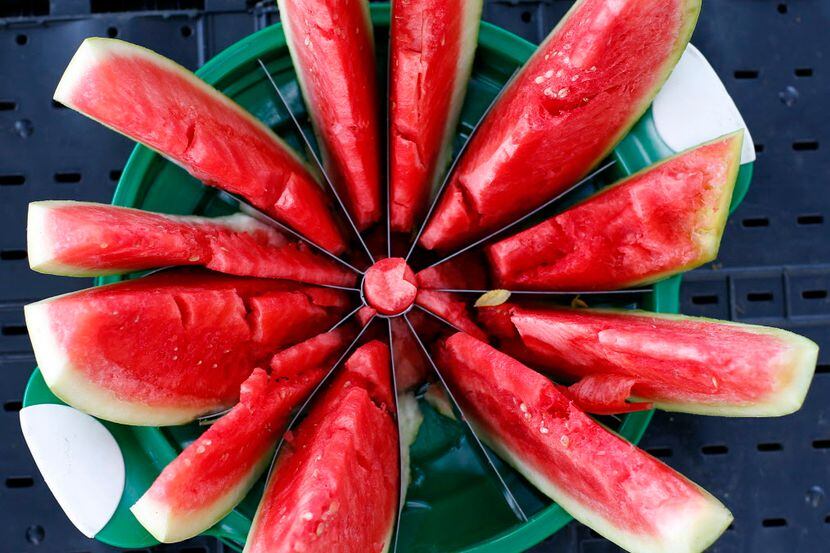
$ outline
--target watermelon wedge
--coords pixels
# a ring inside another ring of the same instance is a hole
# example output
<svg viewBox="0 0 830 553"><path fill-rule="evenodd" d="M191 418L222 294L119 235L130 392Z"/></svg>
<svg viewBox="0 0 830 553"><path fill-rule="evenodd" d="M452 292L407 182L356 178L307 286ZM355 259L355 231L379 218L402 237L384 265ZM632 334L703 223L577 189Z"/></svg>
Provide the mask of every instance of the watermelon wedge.
<svg viewBox="0 0 830 553"><path fill-rule="evenodd" d="M182 424L199 416L231 407L237 400L241 383L277 350L326 330L344 314L350 299L344 292L268 279L250 279L192 271L165 271L140 279L75 292L27 305L25 315L35 355L45 380L52 392L70 405L99 418L125 424L152 426Z"/></svg>
<svg viewBox="0 0 830 553"><path fill-rule="evenodd" d="M647 401L664 410L723 416L777 416L791 413L799 409L807 393L816 365L818 346L808 339L781 329L700 318L625 310L530 308L507 304L480 310L480 319L502 342L510 353L553 374L579 381L569 390L576 400L595 412L604 407L624 406L626 400Z"/></svg>
<svg viewBox="0 0 830 553"><path fill-rule="evenodd" d="M393 400L389 368L389 351L385 344L373 340L355 351L345 364L343 370L323 396L316 401L308 416L286 442L267 485L245 546L245 553L271 553L304 551L371 552L380 553L388 548L397 507L399 466L396 422L390 410Z"/></svg>
<svg viewBox="0 0 830 553"><path fill-rule="evenodd" d="M700 0L578 0L535 52L483 121L465 151L419 243L429 249L445 250L464 244L528 212L569 187L605 157L645 111L685 49L700 10Z"/></svg>
<svg viewBox="0 0 830 553"><path fill-rule="evenodd" d="M449 159L451 144L472 67L483 0L393 0L391 7L389 131L391 229L402 233L411 231L416 221L425 214L428 199Z"/></svg>
<svg viewBox="0 0 830 553"><path fill-rule="evenodd" d="M68 66L54 94L55 100L151 148L182 167L204 183L243 196L254 206L293 228L320 246L334 253L342 252L346 245L323 190L298 156L267 127L229 99L174 62L142 47L114 39L88 38L81 45Z"/></svg>
<svg viewBox="0 0 830 553"><path fill-rule="evenodd" d="M104 204L68 201L42 201L29 204L27 232L28 256L31 269L39 272L69 276L95 276L126 273L167 266L199 265L215 271L236 275L294 280L308 283L353 286L357 277L342 266L310 249L303 243L288 237L275 229L241 213L217 218L166 215Z"/></svg>
<svg viewBox="0 0 830 553"><path fill-rule="evenodd" d="M740 162L742 132L737 132L669 158L605 189L582 203L531 228L500 241L487 248L493 274L498 286L510 289L577 290L611 290L652 283L672 275L695 268L716 258Z"/></svg>
<svg viewBox="0 0 830 553"><path fill-rule="evenodd" d="M420 271L416 276L419 288L416 304L453 325L457 330L461 330L484 340L486 336L476 323L474 315L466 298L460 293L438 291L444 289L482 289L487 287L486 267L477 253L468 253L454 258L446 262Z"/></svg>
<svg viewBox="0 0 830 553"><path fill-rule="evenodd" d="M369 16L368 0L343 0L336 2L321 0L278 0L279 11L290 53L323 156L323 164L359 229L363 230L381 217L380 140L373 29Z"/></svg>
<svg viewBox="0 0 830 553"><path fill-rule="evenodd" d="M440 366L464 412L484 440L502 457L541 491L559 504L575 518L626 550L640 553L701 552L714 542L731 522L732 516L724 506L708 493L667 466L603 427L584 413L546 378L486 344L460 332L449 338L439 353Z"/></svg>
<svg viewBox="0 0 830 553"><path fill-rule="evenodd" d="M291 412L324 377L348 342L349 333L342 328L308 340L276 354L271 360L271 376L261 369L256 369L242 385L239 403L186 448L161 474L131 510L138 520L157 540L167 543L182 541L199 534L215 524L238 504L269 465L277 441L288 422Z"/></svg>

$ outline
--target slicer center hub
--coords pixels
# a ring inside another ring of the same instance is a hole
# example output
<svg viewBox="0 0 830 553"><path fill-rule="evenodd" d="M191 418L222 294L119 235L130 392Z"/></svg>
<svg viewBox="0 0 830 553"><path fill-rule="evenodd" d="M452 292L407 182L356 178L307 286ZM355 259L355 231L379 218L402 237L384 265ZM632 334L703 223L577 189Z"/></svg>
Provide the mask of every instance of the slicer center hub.
<svg viewBox="0 0 830 553"><path fill-rule="evenodd" d="M402 258L386 258L375 263L365 273L362 286L362 293L366 304L373 308L381 315L391 317L402 315L410 309L414 303L418 292L417 280L413 271Z"/></svg>

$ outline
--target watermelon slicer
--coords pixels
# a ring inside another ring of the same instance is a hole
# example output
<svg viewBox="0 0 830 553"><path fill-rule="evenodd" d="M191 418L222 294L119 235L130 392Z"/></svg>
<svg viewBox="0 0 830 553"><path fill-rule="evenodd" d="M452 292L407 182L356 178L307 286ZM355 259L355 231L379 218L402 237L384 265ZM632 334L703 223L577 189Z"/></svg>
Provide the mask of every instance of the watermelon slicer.
<svg viewBox="0 0 830 553"><path fill-rule="evenodd" d="M492 461L529 520L519 523L502 501L460 425L441 416L424 404L424 424L412 450L413 479L401 518L398 542L401 551L520 551L534 545L572 520L558 505L552 505L498 458ZM71 520L86 534L108 544L125 548L147 547L157 543L136 521L128 510L168 462L201 431L197 424L167 428L131 427L81 418L74 409L66 407L65 416L53 416L97 452L109 452L105 458L72 449L64 451L58 463L37 460L46 480ZM615 150L602 179L627 175L687 147L745 126L726 90L701 53L691 45L647 113ZM281 27L276 25L253 34L228 48L197 72L200 77L222 91L282 135L292 134L292 124L257 62L261 60L283 94L290 110L304 126L307 119ZM232 205L153 151L139 145L130 157L112 203L170 213L216 215L232 212ZM466 140L485 109L517 68L533 53L535 46L493 25L482 23L475 63L456 138L457 147ZM38 460L46 442L55 438L47 425L31 423L41 405L62 405L50 391L37 370L28 384L21 413L26 440ZM678 312L679 275L633 294L609 296L610 302L661 312ZM262 489L261 481L240 506L207 532L238 549L243 544ZM739 205L750 183L754 158L751 139L746 131L741 167L731 207ZM651 418L651 411L627 414L618 430L628 440L638 442ZM379 60L385 55L385 39L389 24L389 5L371 4L371 14L377 38ZM72 481L99 474L104 470L111 474L110 485L87 489L86 504L69 492ZM80 472L68 476L57 467L69 463ZM586 196L598 183L591 182L575 193ZM99 278L98 283L117 281L119 277ZM108 435L121 451L116 454ZM123 464L123 487L118 479Z"/></svg>

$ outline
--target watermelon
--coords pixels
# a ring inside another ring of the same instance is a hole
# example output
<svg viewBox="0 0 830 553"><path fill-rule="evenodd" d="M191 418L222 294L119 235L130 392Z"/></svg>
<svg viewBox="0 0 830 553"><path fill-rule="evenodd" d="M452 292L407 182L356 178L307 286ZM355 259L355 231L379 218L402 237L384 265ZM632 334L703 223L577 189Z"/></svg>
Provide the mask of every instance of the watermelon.
<svg viewBox="0 0 830 553"><path fill-rule="evenodd" d="M804 399L815 369L818 347L808 339L780 329L701 318L626 310L530 308L507 304L494 308L482 309L480 318L512 354L555 375L578 381L570 390L577 401L602 408L622 405L628 399L650 402L660 409L718 416L778 416L798 411Z"/></svg>
<svg viewBox="0 0 830 553"><path fill-rule="evenodd" d="M176 63L142 47L115 39L87 38L81 45L69 64L54 94L55 100L151 148L179 165L204 183L244 197L254 206L293 228L320 246L336 253L344 251L346 245L323 190L300 158L267 127L229 99Z"/></svg>
<svg viewBox="0 0 830 553"><path fill-rule="evenodd" d="M169 543L183 541L208 529L238 504L269 465L277 441L288 422L291 412L324 377L348 342L349 333L342 328L308 340L277 353L271 360L271 376L259 368L242 384L239 403L186 448L160 475L153 484L131 509L138 520L158 541Z"/></svg>
<svg viewBox="0 0 830 553"><path fill-rule="evenodd" d="M277 0L285 36L303 94L318 140L327 172L352 216L358 229L364 230L381 217L380 135L373 29L369 16L368 0L343 0L336 2L320 0Z"/></svg>
<svg viewBox="0 0 830 553"><path fill-rule="evenodd" d="M69 276L95 276L126 273L167 266L199 265L215 271L244 276L287 279L317 284L353 286L357 277L339 264L311 250L303 243L288 237L275 229L241 213L223 217L212 218L166 215L103 204L67 201L40 201L29 204L27 232L28 256L31 269L39 272Z"/></svg>
<svg viewBox="0 0 830 553"><path fill-rule="evenodd" d="M267 486L251 528L245 548L246 553L271 553L303 551L371 552L380 553L388 548L397 510L399 475L397 428L392 411L393 406L388 347L381 342L371 341L355 351L324 395L315 402L308 416L287 439Z"/></svg>
<svg viewBox="0 0 830 553"><path fill-rule="evenodd" d="M70 405L99 418L126 424L153 426L181 424L208 413L224 410L236 402L241 383L277 350L326 330L343 315L350 302L346 292L268 279L252 279L186 270L161 272L139 279L75 292L27 305L24 310L34 352L43 376L53 393Z"/></svg>
<svg viewBox="0 0 830 553"><path fill-rule="evenodd" d="M579 0L534 53L483 121L462 156L419 243L429 249L445 250L467 243L528 212L567 189L605 157L645 111L685 49L700 10L700 0Z"/></svg>
<svg viewBox="0 0 830 553"><path fill-rule="evenodd" d="M365 273L363 283L363 295L368 305L382 315L393 316L406 312L413 304L418 293L417 283L415 275L404 259L391 257L380 260L371 266Z"/></svg>
<svg viewBox="0 0 830 553"><path fill-rule="evenodd" d="M430 193L437 184L451 154L451 139L455 130L471 70L483 0L394 0L391 5L389 104L390 210L390 223L393 231L410 232L417 219L425 214Z"/></svg>
<svg viewBox="0 0 830 553"><path fill-rule="evenodd" d="M563 290L613 290L652 283L672 275L692 269L716 258L727 217L731 198L740 163L742 132L737 132L677 155L650 167L604 190L581 203L524 231L490 245L487 250L494 278L498 286L511 289Z"/></svg>
<svg viewBox="0 0 830 553"><path fill-rule="evenodd" d="M558 503L575 518L626 550L644 553L683 552L700 552L713 543L730 524L732 517L728 510L711 495L670 468L602 426L584 413L546 378L486 344L466 334L458 333L448 339L439 352L438 362L465 414L484 441L543 493Z"/></svg>

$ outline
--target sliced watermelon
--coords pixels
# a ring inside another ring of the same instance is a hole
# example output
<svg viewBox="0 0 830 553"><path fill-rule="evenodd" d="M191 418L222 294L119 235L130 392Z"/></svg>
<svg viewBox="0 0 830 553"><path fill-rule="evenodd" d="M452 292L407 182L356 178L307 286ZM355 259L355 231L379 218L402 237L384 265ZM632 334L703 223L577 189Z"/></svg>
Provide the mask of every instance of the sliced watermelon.
<svg viewBox="0 0 830 553"><path fill-rule="evenodd" d="M456 329L466 332L481 339L485 339L486 335L476 324L468 302L459 294L429 290L419 290L416 300L416 304L449 323Z"/></svg>
<svg viewBox="0 0 830 553"><path fill-rule="evenodd" d="M571 389L574 398L594 411L622 403L626 400L653 402L656 407L667 410L721 416L776 416L791 413L799 409L809 388L816 364L818 347L808 339L780 329L701 318L623 310L530 308L508 304L481 310L481 318L492 332L501 338L511 353L554 374L578 381Z"/></svg>
<svg viewBox="0 0 830 553"><path fill-rule="evenodd" d="M394 356L397 390L401 392L414 389L426 380L429 370L420 347L412 335L406 321L399 317L391 319L392 337L393 346L392 351ZM417 318L422 319L422 313L414 312L407 316L411 319ZM416 324L414 319L411 324Z"/></svg>
<svg viewBox="0 0 830 553"><path fill-rule="evenodd" d="M679 552L700 552L713 543L733 520L729 511L711 495L667 466L603 427L580 410L546 378L490 346L462 332L448 339L439 354L440 366L463 410L482 437L497 453L539 489L581 522L628 551L648 553Z"/></svg>
<svg viewBox="0 0 830 553"><path fill-rule="evenodd" d="M334 218L325 194L300 158L267 127L229 99L174 62L142 47L114 39L88 38L81 45L66 70L54 94L54 99L151 148L178 164L204 183L245 197L251 204L298 231L317 244L335 253L343 252L346 244Z"/></svg>
<svg viewBox="0 0 830 553"><path fill-rule="evenodd" d="M390 410L393 404L389 367L389 350L382 342L372 341L355 351L329 389L315 404L308 416L286 443L264 493L245 546L245 553L271 553L304 551L369 552L380 553L388 548L397 506L399 466L396 423Z"/></svg>
<svg viewBox="0 0 830 553"><path fill-rule="evenodd" d="M449 159L451 144L472 67L483 0L394 0L392 4L390 51L390 147L390 220L392 229L401 232L411 231L417 219L424 215L429 197Z"/></svg>
<svg viewBox="0 0 830 553"><path fill-rule="evenodd" d="M316 132L326 168L359 229L363 230L381 217L380 182L380 138L373 31L367 0L343 0L336 2L320 0L277 0L287 42L309 113Z"/></svg>
<svg viewBox="0 0 830 553"><path fill-rule="evenodd" d="M102 204L68 201L42 201L29 204L27 232L28 257L31 269L39 272L69 276L95 276L126 273L167 266L199 265L215 271L244 276L287 279L316 284L353 286L357 276L333 261L313 251L301 242L289 238L275 229L241 213L223 217L212 218L167 215Z"/></svg>
<svg viewBox="0 0 830 553"><path fill-rule="evenodd" d="M727 217L732 193L739 168L743 132L737 132L677 155L650 167L602 191L580 204L533 227L496 243L486 249L497 286L515 289L583 290L609 290L647 284L699 266L716 258Z"/></svg>
<svg viewBox="0 0 830 553"><path fill-rule="evenodd" d="M269 465L278 437L283 431L293 408L303 400L325 375L348 342L349 332L342 328L305 341L276 354L271 361L271 377L259 368L242 384L239 403L186 448L161 474L131 510L138 520L157 540L167 543L182 541L203 532L217 522L238 504Z"/></svg>
<svg viewBox="0 0 830 553"><path fill-rule="evenodd" d="M276 350L326 330L344 314L350 299L345 292L268 279L251 279L191 271L167 271L139 279L75 292L25 306L26 320L38 364L50 389L68 404L94 416L119 423L154 426L186 423L201 415L230 407L237 401L240 384Z"/></svg>
<svg viewBox="0 0 830 553"><path fill-rule="evenodd" d="M642 115L684 51L701 9L699 0L582 0L577 1L527 63L482 123L462 157L435 212L420 241L425 248L445 250L468 242L527 212L566 189L602 160Z"/></svg>

